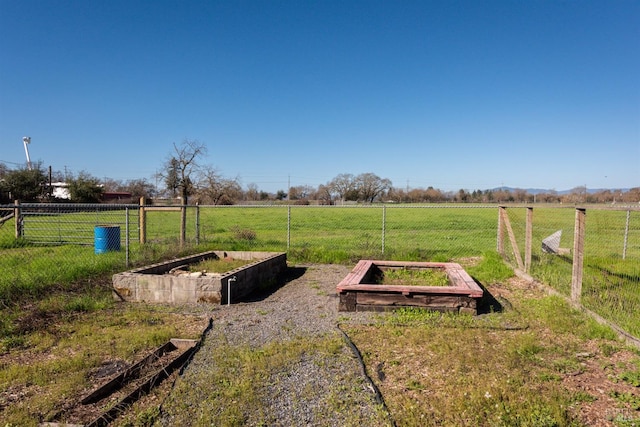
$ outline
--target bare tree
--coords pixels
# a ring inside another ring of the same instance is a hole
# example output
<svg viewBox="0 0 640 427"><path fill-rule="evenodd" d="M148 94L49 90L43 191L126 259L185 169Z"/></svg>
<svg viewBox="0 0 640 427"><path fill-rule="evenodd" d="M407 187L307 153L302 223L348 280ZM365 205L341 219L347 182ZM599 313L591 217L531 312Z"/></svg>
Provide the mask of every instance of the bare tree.
<svg viewBox="0 0 640 427"><path fill-rule="evenodd" d="M289 196L290 200L302 200L309 199L314 192L314 188L308 185L301 185L297 186L290 187L289 192Z"/></svg>
<svg viewBox="0 0 640 427"><path fill-rule="evenodd" d="M323 206L324 205L332 205L333 203L331 192L329 186L321 184L318 188L316 192L317 198Z"/></svg>
<svg viewBox="0 0 640 427"><path fill-rule="evenodd" d="M198 161L202 156L206 155L207 149L205 145L196 140L190 140L186 139L180 144L173 143L174 152L165 163L164 167L164 171L161 175L164 180L167 187L175 196L176 192L182 199L183 204L188 204L188 198L195 190L193 178L200 168Z"/></svg>
<svg viewBox="0 0 640 427"><path fill-rule="evenodd" d="M362 200L366 202L373 202L377 198L382 195L392 187L392 182L388 179L379 177L372 173L364 173L357 176L355 180L356 187Z"/></svg>
<svg viewBox="0 0 640 427"><path fill-rule="evenodd" d="M260 193L257 184L253 183L251 183L247 185L247 189L245 193L245 196L246 200L252 201L256 201L260 199Z"/></svg>
<svg viewBox="0 0 640 427"><path fill-rule="evenodd" d="M355 179L353 175L346 173L342 173L333 178L327 185L327 186L333 194L342 201L344 201L347 195L355 190Z"/></svg>
<svg viewBox="0 0 640 427"><path fill-rule="evenodd" d="M198 161L200 157L206 154L206 146L198 141L185 139L180 145L174 143L174 152L165 163L165 169L163 177L167 186L174 194L178 190L182 200L180 242L181 246L184 245L186 238L186 206L188 203L188 196L194 192L194 187L192 175L198 172L199 166Z"/></svg>
<svg viewBox="0 0 640 427"><path fill-rule="evenodd" d="M216 205L227 205L232 204L242 196L242 189L237 179L225 179L213 167L207 167L202 171L202 175L198 184L198 196L206 203L210 203Z"/></svg>

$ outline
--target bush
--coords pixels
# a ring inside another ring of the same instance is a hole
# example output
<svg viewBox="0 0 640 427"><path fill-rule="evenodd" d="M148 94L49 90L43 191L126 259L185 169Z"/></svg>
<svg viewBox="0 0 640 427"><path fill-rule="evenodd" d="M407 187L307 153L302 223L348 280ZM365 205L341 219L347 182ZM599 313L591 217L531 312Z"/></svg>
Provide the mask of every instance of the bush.
<svg viewBox="0 0 640 427"><path fill-rule="evenodd" d="M243 240L252 241L256 239L257 235L255 231L251 229L243 228L238 227L240 226L233 226L232 231L236 240Z"/></svg>

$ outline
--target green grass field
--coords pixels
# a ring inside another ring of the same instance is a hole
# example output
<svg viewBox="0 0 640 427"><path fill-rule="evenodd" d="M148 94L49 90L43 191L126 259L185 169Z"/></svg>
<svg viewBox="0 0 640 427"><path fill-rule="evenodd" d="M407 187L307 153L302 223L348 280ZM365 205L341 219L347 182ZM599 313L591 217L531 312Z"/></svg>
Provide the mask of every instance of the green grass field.
<svg viewBox="0 0 640 427"><path fill-rule="evenodd" d="M179 248L180 213L175 211L153 211L147 213L147 245L139 246L138 211L130 208L128 222L124 210L79 212L28 216L25 220L25 239L17 241L13 238L14 224L12 219L0 227L0 302L5 305L22 298L36 295L52 285L60 286L81 278L126 269L124 252L125 228L130 228L129 265L138 265L185 253L214 249L235 250L286 251L290 262L354 263L363 258L433 261L446 261L479 256L497 248L497 207L477 207L465 205L437 205L427 207L399 206L315 207L311 206L207 207L187 209L187 246ZM583 303L603 316L613 319L630 332L640 335L636 313L640 303L640 212L631 211L625 245L626 211L588 209L587 214L583 287ZM573 243L575 209L538 207L533 210L533 241L531 275L568 296L571 291L572 255L560 256L543 253L540 241L557 230L562 230L561 247L572 249ZM95 255L92 244L94 227L101 224L118 224L121 228L122 252ZM521 254L524 250L526 208L508 208L508 214ZM507 257L515 264L511 250L507 247ZM53 242L46 245L32 244L40 241Z"/></svg>

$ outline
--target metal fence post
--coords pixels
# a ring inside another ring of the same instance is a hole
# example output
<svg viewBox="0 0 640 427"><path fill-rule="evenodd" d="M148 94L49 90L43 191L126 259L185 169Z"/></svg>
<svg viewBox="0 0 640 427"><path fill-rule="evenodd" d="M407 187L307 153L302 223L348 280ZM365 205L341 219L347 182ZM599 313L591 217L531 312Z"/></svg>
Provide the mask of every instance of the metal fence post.
<svg viewBox="0 0 640 427"><path fill-rule="evenodd" d="M126 207L125 210L125 263L127 270L129 267L129 214L129 207Z"/></svg>
<svg viewBox="0 0 640 427"><path fill-rule="evenodd" d="M630 210L627 210L625 227L624 236L623 250L622 259L624 260L626 259L626 255L628 240L629 227L630 219Z"/></svg>
<svg viewBox="0 0 640 427"><path fill-rule="evenodd" d="M573 258L572 274L571 295L572 303L579 304L581 295L583 271L584 249L586 208L576 208L575 217L574 237Z"/></svg>
<svg viewBox="0 0 640 427"><path fill-rule="evenodd" d="M199 203L196 203L195 210L195 241L196 245L199 245L200 241L200 216Z"/></svg>
<svg viewBox="0 0 640 427"><path fill-rule="evenodd" d="M140 196L139 209L139 229L140 227L139 236L139 244L146 244L146 219L145 198Z"/></svg>
<svg viewBox="0 0 640 427"><path fill-rule="evenodd" d="M186 240L186 217L187 207L185 203L185 199L183 196L181 199L181 208L180 213L181 211L180 224L180 247L183 248L185 244Z"/></svg>
<svg viewBox="0 0 640 427"><path fill-rule="evenodd" d="M531 265L532 253L532 236L533 208L528 206L527 211L526 223L525 236L525 258L524 262L525 272L529 273Z"/></svg>
<svg viewBox="0 0 640 427"><path fill-rule="evenodd" d="M496 249L499 254L504 257L504 242L503 238L504 234L503 229L503 215L506 215L506 210L504 206L498 206L498 217L497 238L497 242Z"/></svg>
<svg viewBox="0 0 640 427"><path fill-rule="evenodd" d="M384 255L385 249L385 241L386 221L386 207L387 206L383 205L382 212L382 255Z"/></svg>
<svg viewBox="0 0 640 427"><path fill-rule="evenodd" d="M288 206L287 209L287 250L289 250L290 246L290 240L291 220L291 206Z"/></svg>

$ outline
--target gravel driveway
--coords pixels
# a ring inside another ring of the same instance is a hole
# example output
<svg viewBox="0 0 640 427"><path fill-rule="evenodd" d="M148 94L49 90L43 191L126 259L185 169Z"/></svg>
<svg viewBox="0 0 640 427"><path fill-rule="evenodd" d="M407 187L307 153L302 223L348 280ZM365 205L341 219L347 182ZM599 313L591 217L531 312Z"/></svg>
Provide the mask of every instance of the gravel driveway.
<svg viewBox="0 0 640 427"><path fill-rule="evenodd" d="M269 343L292 340L298 337L325 337L330 334L342 335L336 323L371 322L375 313L338 313L336 286L350 271L351 267L336 265L298 265L288 269L286 283L274 292L254 301L217 307L211 312L212 328L206 336L200 349L179 380L191 391L188 406L191 416L188 421L195 425L202 425L203 411L212 410L204 402L208 397L197 390L206 388L201 382L208 367L215 362L211 352L220 345L258 348ZM316 360L317 354L306 355L283 371L274 373L274 378L256 386L266 391L260 407L261 417L252 416L249 410L245 417L244 425L314 426L344 426L354 419L368 420L367 425L383 425L387 424L373 388L363 372L359 361L345 340L344 347L330 360ZM184 423L185 402L176 402L172 394L162 407L161 425ZM348 403L350 415L334 411L330 417L326 416L329 396L335 400L336 390L356 390L354 401L353 392Z"/></svg>

